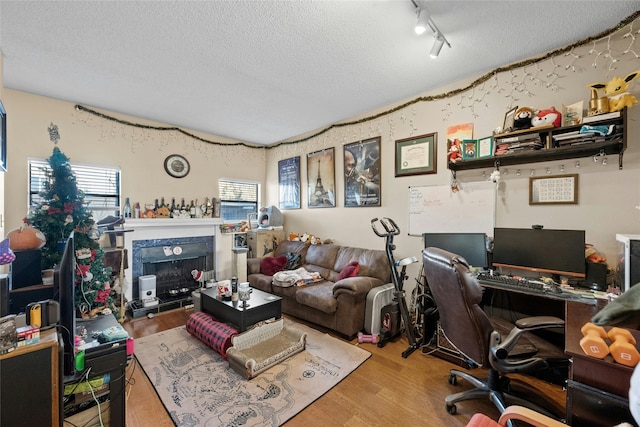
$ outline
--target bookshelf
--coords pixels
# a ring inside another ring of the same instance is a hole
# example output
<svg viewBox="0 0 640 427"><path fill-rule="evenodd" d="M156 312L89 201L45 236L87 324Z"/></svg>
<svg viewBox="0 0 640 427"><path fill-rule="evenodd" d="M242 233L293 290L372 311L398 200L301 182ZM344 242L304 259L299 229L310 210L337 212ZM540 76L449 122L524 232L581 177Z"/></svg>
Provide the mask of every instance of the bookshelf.
<svg viewBox="0 0 640 427"><path fill-rule="evenodd" d="M560 160L590 157L602 154L619 156L619 169L623 168L623 155L627 145L626 123L627 117L627 107L616 114L611 113L584 118L590 122L577 125L555 127L547 126L494 135L494 146L501 144L516 144L539 139L541 148L516 150L502 154L484 158L464 160L448 163L448 168L453 171L467 170L499 166L506 166ZM578 134L582 126L587 124L591 126L615 126L614 134L602 138L591 135L581 138Z"/></svg>

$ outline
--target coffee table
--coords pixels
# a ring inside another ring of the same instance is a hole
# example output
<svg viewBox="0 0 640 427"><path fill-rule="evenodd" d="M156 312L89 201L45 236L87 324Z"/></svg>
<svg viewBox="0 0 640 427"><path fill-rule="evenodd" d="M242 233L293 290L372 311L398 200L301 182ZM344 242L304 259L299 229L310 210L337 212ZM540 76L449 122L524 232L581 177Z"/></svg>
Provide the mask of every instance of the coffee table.
<svg viewBox="0 0 640 427"><path fill-rule="evenodd" d="M276 296L260 290L252 288L251 296L247 303L247 307L243 307L242 301L226 301L217 298L217 287L206 289L201 291L201 297L202 311L211 315L221 322L228 323L238 328L239 332L243 332L251 326L261 321L273 318L279 319L282 315L281 308L281 297Z"/></svg>

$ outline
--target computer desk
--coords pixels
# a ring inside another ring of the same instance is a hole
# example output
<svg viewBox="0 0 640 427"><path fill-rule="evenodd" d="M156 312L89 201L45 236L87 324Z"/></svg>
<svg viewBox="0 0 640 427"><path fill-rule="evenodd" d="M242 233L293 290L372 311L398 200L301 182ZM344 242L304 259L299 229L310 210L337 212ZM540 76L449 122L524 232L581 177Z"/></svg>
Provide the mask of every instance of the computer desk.
<svg viewBox="0 0 640 427"><path fill-rule="evenodd" d="M561 295L533 293L523 289L514 289L480 282L485 289L483 300L484 309L490 314L502 316L509 320L528 315L552 315L565 319L565 328L562 341L556 344L564 345L565 353L572 358L566 389L567 393L566 412L567 424L575 427L586 426L596 426L609 427L624 422L637 426L629 412L628 391L633 368L616 363L611 356L601 359L588 356L582 350L579 343L582 337L581 329L584 324L591 321L592 317L608 304L608 300L594 299L565 299ZM627 323L619 326L627 328L640 344L640 332L635 325ZM612 327L604 326L607 330Z"/></svg>

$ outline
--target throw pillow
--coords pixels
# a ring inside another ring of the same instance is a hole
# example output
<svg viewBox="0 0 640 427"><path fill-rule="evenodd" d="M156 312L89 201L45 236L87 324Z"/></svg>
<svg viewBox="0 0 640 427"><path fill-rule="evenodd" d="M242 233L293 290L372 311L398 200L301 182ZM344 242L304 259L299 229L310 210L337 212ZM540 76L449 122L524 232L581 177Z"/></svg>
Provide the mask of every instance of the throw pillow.
<svg viewBox="0 0 640 427"><path fill-rule="evenodd" d="M288 252L283 255L287 257L287 262L284 268L284 270L295 270L301 267L302 265L302 259L300 254Z"/></svg>
<svg viewBox="0 0 640 427"><path fill-rule="evenodd" d="M346 278L351 277L355 277L357 274L359 270L359 263L356 261L352 261L352 262L345 266L340 272L337 280L339 281Z"/></svg>
<svg viewBox="0 0 640 427"><path fill-rule="evenodd" d="M260 269L261 273L270 276L274 275L275 273L283 270L287 262L287 257L283 255L276 257L266 257L261 260L260 265Z"/></svg>

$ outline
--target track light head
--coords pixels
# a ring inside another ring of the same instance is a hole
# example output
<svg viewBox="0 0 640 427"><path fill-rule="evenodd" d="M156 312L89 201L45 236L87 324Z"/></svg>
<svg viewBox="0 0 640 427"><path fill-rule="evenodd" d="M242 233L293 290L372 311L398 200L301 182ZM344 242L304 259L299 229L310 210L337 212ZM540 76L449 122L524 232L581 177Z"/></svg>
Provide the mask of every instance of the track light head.
<svg viewBox="0 0 640 427"><path fill-rule="evenodd" d="M434 41L434 43L431 49L430 53L430 57L433 58L437 58L443 46L445 41L443 36L439 33L438 33Z"/></svg>
<svg viewBox="0 0 640 427"><path fill-rule="evenodd" d="M414 30L416 34L420 35L424 33L427 29L429 25L428 23L429 19L429 15L427 11L424 9L418 9L417 12L417 22Z"/></svg>

